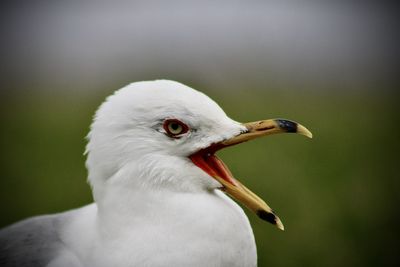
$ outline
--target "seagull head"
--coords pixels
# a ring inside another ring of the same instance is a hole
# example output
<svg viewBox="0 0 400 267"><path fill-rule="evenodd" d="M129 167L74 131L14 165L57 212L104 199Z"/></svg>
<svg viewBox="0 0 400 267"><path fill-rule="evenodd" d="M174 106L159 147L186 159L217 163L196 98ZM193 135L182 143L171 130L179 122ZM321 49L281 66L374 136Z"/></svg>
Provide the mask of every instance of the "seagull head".
<svg viewBox="0 0 400 267"><path fill-rule="evenodd" d="M218 150L262 136L284 132L298 133L310 137L311 133L303 126L295 122L283 119L264 120L248 123L240 123L229 118L215 102L204 94L180 83L166 80L157 80L132 83L109 96L96 112L88 138L86 165L96 201L104 195L110 185L137 189L168 190L186 192L222 190L252 210L262 219L274 224L283 231L283 226L280 220L265 202L235 178L224 163L215 154Z"/></svg>

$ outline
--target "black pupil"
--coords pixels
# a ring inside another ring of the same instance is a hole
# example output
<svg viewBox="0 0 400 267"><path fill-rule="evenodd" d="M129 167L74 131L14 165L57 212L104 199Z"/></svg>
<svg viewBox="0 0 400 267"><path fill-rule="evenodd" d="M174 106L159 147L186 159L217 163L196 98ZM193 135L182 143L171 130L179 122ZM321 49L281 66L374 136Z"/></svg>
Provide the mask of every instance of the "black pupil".
<svg viewBox="0 0 400 267"><path fill-rule="evenodd" d="M173 130L178 130L179 128L179 124L175 123L173 123L172 122L171 127Z"/></svg>

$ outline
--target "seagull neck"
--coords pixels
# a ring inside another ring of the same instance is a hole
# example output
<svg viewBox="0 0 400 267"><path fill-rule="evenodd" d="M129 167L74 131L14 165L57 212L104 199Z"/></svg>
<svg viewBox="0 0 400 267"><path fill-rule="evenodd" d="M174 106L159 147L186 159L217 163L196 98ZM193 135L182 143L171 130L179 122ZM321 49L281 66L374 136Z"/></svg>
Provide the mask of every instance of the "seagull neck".
<svg viewBox="0 0 400 267"><path fill-rule="evenodd" d="M130 187L124 187L119 185L107 187L106 191L102 192L101 196L97 196L96 201L98 208L98 212L99 220L103 227L115 229L123 229L125 225L130 228L132 224L144 218L153 217L163 208L168 205L168 201L174 193L168 190L144 188L137 189L133 189Z"/></svg>

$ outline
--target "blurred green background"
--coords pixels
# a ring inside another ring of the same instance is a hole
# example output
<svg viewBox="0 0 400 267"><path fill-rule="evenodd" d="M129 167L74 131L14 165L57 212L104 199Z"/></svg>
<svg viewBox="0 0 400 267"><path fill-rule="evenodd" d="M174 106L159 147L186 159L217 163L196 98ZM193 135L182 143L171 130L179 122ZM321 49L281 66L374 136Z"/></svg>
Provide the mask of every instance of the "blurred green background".
<svg viewBox="0 0 400 267"><path fill-rule="evenodd" d="M160 78L174 79L204 92L219 103L231 118L243 122L261 119L282 117L300 122L313 132L314 140L295 135L272 136L219 152L237 178L267 201L282 219L286 229L283 233L248 212L256 237L260 266L397 266L399 249L398 225L399 181L398 177L399 125L397 84L393 78L395 59L392 40L398 40L389 31L390 14L380 4L369 6L308 4L301 7L297 4L233 4L225 1L221 4L186 4L176 3L166 6L156 1L149 4L136 0L133 7L83 4L56 5L43 0L38 4L24 5L6 4L2 32L9 40L1 49L6 63L1 76L0 109L1 176L0 181L0 227L29 216L59 212L84 205L92 201L91 192L86 180L84 149L86 136L95 110L110 93L132 81ZM129 16L125 13L127 9L138 15L158 15L155 24L130 24L125 19L114 21L109 18ZM39 27L48 25L56 37ZM77 15L96 18L95 24ZM300 33L312 38L305 41ZM385 32L375 30L385 25ZM356 28L352 22L362 20ZM303 20L311 15L312 21Z"/></svg>

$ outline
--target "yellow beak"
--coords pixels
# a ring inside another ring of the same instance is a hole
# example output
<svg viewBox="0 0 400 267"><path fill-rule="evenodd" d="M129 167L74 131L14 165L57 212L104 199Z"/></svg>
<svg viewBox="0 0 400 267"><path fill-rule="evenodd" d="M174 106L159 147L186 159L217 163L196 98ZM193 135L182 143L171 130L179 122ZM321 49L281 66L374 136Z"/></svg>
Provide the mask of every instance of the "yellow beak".
<svg viewBox="0 0 400 267"><path fill-rule="evenodd" d="M295 122L283 119L273 119L269 120L265 120L242 124L246 127L246 131L232 138L223 141L219 143L213 144L208 147L196 152L189 157L193 163L203 170L216 180L222 185L221 189L256 213L260 218L277 226L279 229L284 230L284 226L278 216L276 216L274 212L265 202L236 179L232 175L228 168L221 159L214 155L215 152L223 148L247 141L263 136L280 133L297 133L312 138L311 132L301 125Z"/></svg>

